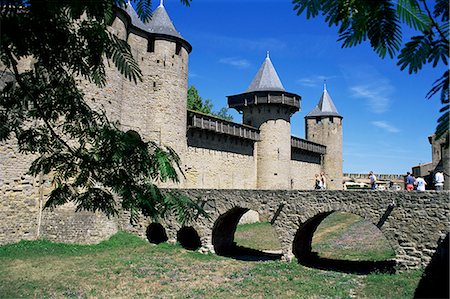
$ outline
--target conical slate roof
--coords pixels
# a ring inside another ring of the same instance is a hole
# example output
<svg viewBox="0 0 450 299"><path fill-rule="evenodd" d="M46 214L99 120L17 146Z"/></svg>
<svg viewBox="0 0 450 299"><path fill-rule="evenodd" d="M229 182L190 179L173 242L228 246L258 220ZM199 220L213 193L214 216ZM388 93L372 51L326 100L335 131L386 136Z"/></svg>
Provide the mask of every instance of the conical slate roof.
<svg viewBox="0 0 450 299"><path fill-rule="evenodd" d="M321 97L319 102L315 108L308 114L307 113L306 117L312 117L331 116L335 116L342 117L338 112L331 98L326 89L326 85L324 85L324 90Z"/></svg>
<svg viewBox="0 0 450 299"><path fill-rule="evenodd" d="M131 22L132 25L140 29L148 32L147 24L146 26L140 19L137 13L132 6L132 5L129 0L125 8L123 8L126 13L130 16Z"/></svg>
<svg viewBox="0 0 450 299"><path fill-rule="evenodd" d="M126 13L130 16L132 25L140 29L150 33L166 35L176 37L184 40L180 33L176 30L163 4L163 0L161 0L160 4L157 9L153 11L150 21L146 24L141 21L137 13L129 1L124 9Z"/></svg>
<svg viewBox="0 0 450 299"><path fill-rule="evenodd" d="M151 19L148 24L149 31L153 33L174 36L179 38L183 38L180 33L176 30L174 25L169 16L163 4L163 0L161 0L160 4L157 8L153 13Z"/></svg>
<svg viewBox="0 0 450 299"><path fill-rule="evenodd" d="M263 91L285 91L285 90L272 63L269 56L268 52L267 55L262 65L258 71L249 87L247 88L246 92Z"/></svg>

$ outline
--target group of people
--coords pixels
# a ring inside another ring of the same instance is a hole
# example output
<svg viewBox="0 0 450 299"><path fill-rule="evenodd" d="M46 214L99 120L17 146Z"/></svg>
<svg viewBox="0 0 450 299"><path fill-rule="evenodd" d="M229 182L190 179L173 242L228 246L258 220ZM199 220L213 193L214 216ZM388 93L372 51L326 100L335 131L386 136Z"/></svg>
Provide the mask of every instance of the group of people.
<svg viewBox="0 0 450 299"><path fill-rule="evenodd" d="M407 172L407 176L405 178L405 190L411 191L412 190L425 191L425 187L428 183L421 177L416 178L409 172ZM436 192L437 191L442 191L444 186L444 175L442 171L437 171L434 176L433 179L434 184Z"/></svg>
<svg viewBox="0 0 450 299"><path fill-rule="evenodd" d="M315 189L320 190L325 190L326 188L326 177L324 172L319 173L321 174L315 174Z"/></svg>
<svg viewBox="0 0 450 299"><path fill-rule="evenodd" d="M407 176L406 176L404 181L405 185L405 190L410 191L414 190L421 191L425 191L425 188L427 184L425 180L421 177L414 178L416 177L409 172L407 172Z"/></svg>
<svg viewBox="0 0 450 299"><path fill-rule="evenodd" d="M410 191L414 190L421 191L425 191L427 183L423 177L418 177L416 178L408 171L404 181L405 186L405 190ZM434 176L434 185L436 191L442 191L444 184L444 177L443 172L437 171ZM373 171L369 171L369 178L372 191L373 190L377 189L377 179Z"/></svg>

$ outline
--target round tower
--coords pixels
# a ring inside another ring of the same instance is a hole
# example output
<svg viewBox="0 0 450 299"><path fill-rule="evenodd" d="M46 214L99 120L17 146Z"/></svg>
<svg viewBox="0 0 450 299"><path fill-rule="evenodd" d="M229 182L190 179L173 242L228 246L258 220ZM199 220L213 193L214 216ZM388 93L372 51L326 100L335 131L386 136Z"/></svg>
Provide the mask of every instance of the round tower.
<svg viewBox="0 0 450 299"><path fill-rule="evenodd" d="M299 111L300 105L300 96L296 94L287 92L284 88L270 59L268 53L266 58L247 90L243 93L231 96L228 96L228 104L230 108L234 108L243 114L243 123L260 129L260 139L257 143L256 147L257 171L257 189L290 189L291 134L290 119L293 113Z"/></svg>
<svg viewBox="0 0 450 299"><path fill-rule="evenodd" d="M124 80L120 122L123 130L136 130L147 141L154 141L161 145L172 147L182 158L187 146L186 136L188 56L192 49L191 45L185 40L175 28L161 0L160 5L155 9L149 22L145 24L141 21L130 3L123 9L118 11L117 17L124 21L127 26L127 41L131 48L133 56L142 71L142 82L135 83Z"/></svg>
<svg viewBox="0 0 450 299"><path fill-rule="evenodd" d="M342 121L343 117L339 114L324 84L324 89L318 104L310 113L305 116L305 121L306 139L326 146L326 153L323 157L322 165L327 179L326 186L327 189L340 190L344 187L342 182L343 176L342 139L343 138L342 129Z"/></svg>

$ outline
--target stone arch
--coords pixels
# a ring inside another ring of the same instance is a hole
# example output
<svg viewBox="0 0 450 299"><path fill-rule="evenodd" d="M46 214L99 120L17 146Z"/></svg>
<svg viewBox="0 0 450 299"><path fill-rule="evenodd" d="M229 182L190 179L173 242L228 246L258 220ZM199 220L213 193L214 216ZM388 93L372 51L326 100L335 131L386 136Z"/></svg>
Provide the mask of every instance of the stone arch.
<svg viewBox="0 0 450 299"><path fill-rule="evenodd" d="M311 257L312 241L314 233L322 221L333 212L320 213L301 224L295 235L293 245L292 251L297 258L300 263L307 262Z"/></svg>
<svg viewBox="0 0 450 299"><path fill-rule="evenodd" d="M168 237L164 228L160 223L152 223L147 227L146 231L146 235L147 239L150 243L159 244L167 241Z"/></svg>
<svg viewBox="0 0 450 299"><path fill-rule="evenodd" d="M357 261L330 259L320 257L317 253L312 251L312 243L314 234L322 221L334 212L343 212L359 216L373 225L376 226L373 222L364 217L350 211L331 210L326 212L321 212L301 223L295 235L292 245L292 252L300 264L317 268L344 272L366 274L374 271L387 272L395 272L394 268L396 264L394 259L390 259L382 261ZM390 247L396 252L390 241L385 235L382 230L379 230L382 235L386 238Z"/></svg>
<svg viewBox="0 0 450 299"><path fill-rule="evenodd" d="M234 207L218 217L214 224L212 231L212 243L215 252L219 255L230 255L234 253L236 245L234 241L234 233L241 217L245 213L249 210L248 208Z"/></svg>
<svg viewBox="0 0 450 299"><path fill-rule="evenodd" d="M191 226L183 226L177 233L177 240L182 247L189 250L196 250L200 248L202 244L201 243L200 237L196 230Z"/></svg>
<svg viewBox="0 0 450 299"><path fill-rule="evenodd" d="M214 223L212 231L212 245L216 254L246 261L278 260L282 258L281 249L279 253L264 249L248 247L243 244L237 244L235 240L235 232L242 216L249 211L254 211L260 214L257 210L250 209L249 207L232 207L226 212L220 215Z"/></svg>

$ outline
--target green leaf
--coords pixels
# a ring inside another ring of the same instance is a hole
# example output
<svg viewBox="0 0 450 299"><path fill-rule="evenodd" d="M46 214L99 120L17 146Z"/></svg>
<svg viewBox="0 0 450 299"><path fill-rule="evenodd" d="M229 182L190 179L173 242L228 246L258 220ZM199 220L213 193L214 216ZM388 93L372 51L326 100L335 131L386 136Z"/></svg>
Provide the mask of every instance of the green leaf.
<svg viewBox="0 0 450 299"><path fill-rule="evenodd" d="M428 37L429 36L421 35L412 37L410 42L406 43L405 47L401 51L397 65L399 65L401 70L403 70L407 67L409 67L408 73L417 73L427 61L429 57L432 50L432 43Z"/></svg>
<svg viewBox="0 0 450 299"><path fill-rule="evenodd" d="M105 50L105 53L108 59L111 59L121 74L131 81L135 81L133 82L137 84L137 80L142 81L142 73L137 63L134 59L132 55L131 50L129 46L126 41L122 40L113 34L109 32L109 43Z"/></svg>
<svg viewBox="0 0 450 299"><path fill-rule="evenodd" d="M151 0L138 0L136 4L136 11L139 17L144 23L148 22L151 18L152 11L151 4Z"/></svg>
<svg viewBox="0 0 450 299"><path fill-rule="evenodd" d="M430 28L431 24L431 20L426 13L421 10L416 0L398 0L397 7L397 12L401 21L405 22L409 26L417 30L423 31Z"/></svg>
<svg viewBox="0 0 450 299"><path fill-rule="evenodd" d="M441 19L440 22L448 22L449 20L449 1L447 0L436 0L433 15L434 13L434 17L438 18L440 15Z"/></svg>

